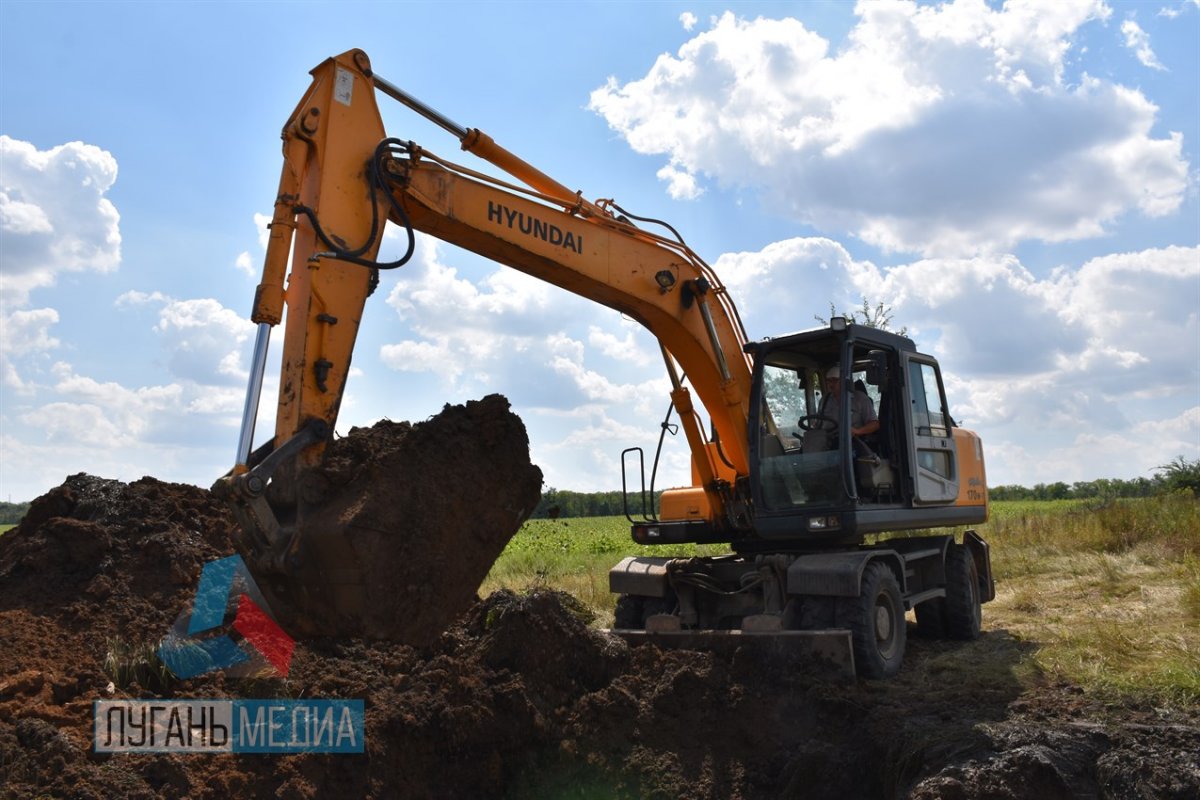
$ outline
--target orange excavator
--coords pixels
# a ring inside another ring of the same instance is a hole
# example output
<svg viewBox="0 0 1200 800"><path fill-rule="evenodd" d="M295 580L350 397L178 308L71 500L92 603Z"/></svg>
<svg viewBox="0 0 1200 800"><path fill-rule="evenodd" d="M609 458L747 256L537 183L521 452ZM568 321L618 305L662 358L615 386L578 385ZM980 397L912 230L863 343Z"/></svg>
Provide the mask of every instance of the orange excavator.
<svg viewBox="0 0 1200 800"><path fill-rule="evenodd" d="M657 509L644 482L625 479L633 540L639 544L724 543L731 553L711 558L628 557L610 571L610 586L618 595L614 631L628 639L697 647L716 640L778 642L835 662L863 677L895 675L906 649L906 610L915 609L917 627L934 635L970 639L980 634L981 604L995 596L988 545L975 532L903 535L899 532L979 524L987 520L988 501L981 441L950 416L938 362L905 337L835 317L819 329L748 342L731 295L711 268L667 224L636 216L609 200L588 200L509 152L480 130L460 126L374 73L364 52L355 49L323 62L283 130L284 162L261 282L251 315L258 328L236 465L214 488L233 506L241 527L239 547L257 574L276 574L321 591L322 602L354 608L355 569L370 553L345 554L333 570L328 559L296 558L320 539L336 554L339 530L306 528L302 497L270 493L272 477L319 463L338 416L365 301L383 272L409 259L419 230L619 311L645 326L660 344L674 410L691 451L692 486L663 491ZM392 98L454 135L463 149L504 174L504 179L451 162L412 142L387 136L376 104L380 98ZM264 446L250 452L270 330L286 319L275 434ZM376 261L386 220L404 228L408 250L391 264ZM622 460L644 476L643 452L633 447Z"/></svg>

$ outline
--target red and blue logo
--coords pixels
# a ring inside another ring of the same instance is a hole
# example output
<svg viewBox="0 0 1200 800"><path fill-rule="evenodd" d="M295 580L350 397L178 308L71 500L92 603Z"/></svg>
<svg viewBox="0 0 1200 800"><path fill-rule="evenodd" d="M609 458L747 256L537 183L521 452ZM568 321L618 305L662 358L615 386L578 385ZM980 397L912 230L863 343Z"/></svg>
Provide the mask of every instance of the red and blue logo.
<svg viewBox="0 0 1200 800"><path fill-rule="evenodd" d="M184 679L219 670L236 677L261 677L274 673L287 676L295 642L275 621L257 586L240 556L234 555L204 565L193 606L181 613L170 632L159 645L158 656L175 676Z"/></svg>

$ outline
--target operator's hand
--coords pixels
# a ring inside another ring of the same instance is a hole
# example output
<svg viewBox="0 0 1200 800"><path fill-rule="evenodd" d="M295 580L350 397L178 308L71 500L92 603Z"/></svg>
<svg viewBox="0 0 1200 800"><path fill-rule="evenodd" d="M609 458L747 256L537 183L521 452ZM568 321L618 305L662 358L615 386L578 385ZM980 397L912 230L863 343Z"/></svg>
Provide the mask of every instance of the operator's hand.
<svg viewBox="0 0 1200 800"><path fill-rule="evenodd" d="M872 434L878 431L880 426L878 420L873 420L858 428L851 427L851 433L853 437L860 437Z"/></svg>

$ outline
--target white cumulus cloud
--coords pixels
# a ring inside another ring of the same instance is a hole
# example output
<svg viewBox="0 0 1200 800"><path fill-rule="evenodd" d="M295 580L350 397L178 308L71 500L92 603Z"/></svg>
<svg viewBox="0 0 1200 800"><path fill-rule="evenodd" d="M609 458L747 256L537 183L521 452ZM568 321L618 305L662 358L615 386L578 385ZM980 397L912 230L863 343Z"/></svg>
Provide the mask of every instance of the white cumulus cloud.
<svg viewBox="0 0 1200 800"><path fill-rule="evenodd" d="M955 416L985 434L985 444L999 446L997 472L1012 481L1035 482L1017 451L1034 460L1066 447L1083 460L1069 474L1078 479L1093 479L1108 447L1086 458L1089 442L1114 441L1137 444L1137 457L1152 467L1177 455L1200 456L1200 441L1188 426L1173 428L1166 420L1186 420L1200 393L1200 247L1169 247L1097 257L1039 279L1012 255L952 259L930 258L884 267L853 258L841 245L826 239L798 238L774 243L760 251L724 254L716 263L755 338L814 326L812 311L825 312L830 299L841 308L855 306L862 297L891 306L894 324L907 326L918 347L937 356L946 372L946 386ZM1118 461L1109 474L1128 469Z"/></svg>
<svg viewBox="0 0 1200 800"><path fill-rule="evenodd" d="M60 340L50 334L50 328L59 322L59 312L51 308L17 310L11 313L0 315L0 384L21 394L31 393L34 389L29 380L23 377L18 369L17 361L29 356L47 352L60 346Z"/></svg>
<svg viewBox="0 0 1200 800"><path fill-rule="evenodd" d="M157 320L153 327L167 355L169 369L176 378L199 385L214 386L231 386L245 383L248 370L242 359L248 356L248 342L254 334L255 325L241 315L210 298L179 300L158 292L148 293L130 291L121 295L116 302L117 308L158 307Z"/></svg>
<svg viewBox="0 0 1200 800"><path fill-rule="evenodd" d="M596 325L589 326L587 344L613 360L645 366L653 362L660 356L652 354L645 349L636 333L641 330L641 325L622 318L621 327L626 335L619 337L611 331Z"/></svg>
<svg viewBox="0 0 1200 800"><path fill-rule="evenodd" d="M1148 34L1132 19L1127 19L1122 22L1121 30L1125 37L1125 46L1134 52L1140 63L1147 67L1162 71L1166 68L1160 63L1151 46Z"/></svg>
<svg viewBox="0 0 1200 800"><path fill-rule="evenodd" d="M248 251L244 251L235 258L235 267L241 272L250 277L254 277L256 273L254 264L251 256Z"/></svg>
<svg viewBox="0 0 1200 800"><path fill-rule="evenodd" d="M119 214L111 201L105 196L117 178L117 162L111 154L91 144L73 142L42 151L29 143L0 134L0 230L3 234L4 269L0 274L0 299L8 306L26 305L31 291L54 285L58 273L73 271L110 272L120 264Z"/></svg>
<svg viewBox="0 0 1200 800"><path fill-rule="evenodd" d="M1153 134L1158 109L1139 90L1087 75L1068 80L1064 63L1082 26L1105 21L1112 12L1099 0L1040 4L1010 1L997 9L976 0L926 5L900 0L881 0L857 5L858 20L843 46L836 48L797 19L743 19L728 11L672 54L661 55L644 76L623 82L613 78L591 94L590 106L639 153L663 155L667 161L660 173L672 197L695 197L707 182L759 190L765 202L823 231L852 234L886 250L958 257L1002 251L1025 240L1060 241L1099 236L1120 216L1135 210L1151 217L1175 212L1184 198L1189 172L1179 133Z"/></svg>
<svg viewBox="0 0 1200 800"><path fill-rule="evenodd" d="M48 350L58 347L61 342L49 334L49 328L59 322L59 314L55 309L49 308L26 310L19 310L0 318L0 338L3 342L3 355L23 355L28 353Z"/></svg>

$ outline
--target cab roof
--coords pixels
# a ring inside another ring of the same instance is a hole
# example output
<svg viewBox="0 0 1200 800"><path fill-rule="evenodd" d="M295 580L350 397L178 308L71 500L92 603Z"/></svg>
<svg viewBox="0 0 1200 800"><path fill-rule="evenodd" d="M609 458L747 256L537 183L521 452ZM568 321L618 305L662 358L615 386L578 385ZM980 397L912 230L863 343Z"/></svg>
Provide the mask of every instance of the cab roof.
<svg viewBox="0 0 1200 800"><path fill-rule="evenodd" d="M845 328L836 328L832 325L776 337L769 337L744 345L744 351L756 356L766 351L834 339L877 346L903 352L916 352L915 343L908 337L880 329L860 324L846 323Z"/></svg>

